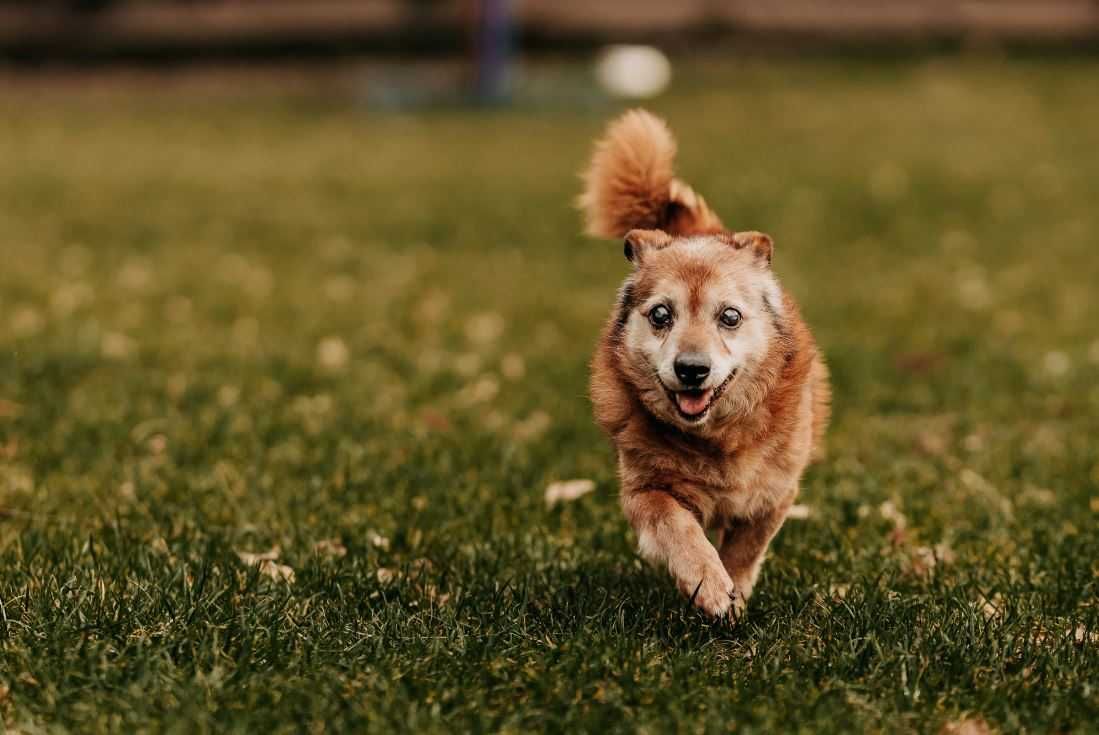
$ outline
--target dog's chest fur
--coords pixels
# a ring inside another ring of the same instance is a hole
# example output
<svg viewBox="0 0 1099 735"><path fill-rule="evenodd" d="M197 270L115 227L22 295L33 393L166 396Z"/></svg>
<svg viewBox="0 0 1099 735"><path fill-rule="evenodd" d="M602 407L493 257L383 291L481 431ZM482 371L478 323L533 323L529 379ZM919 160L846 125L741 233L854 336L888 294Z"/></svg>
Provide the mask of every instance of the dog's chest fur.
<svg viewBox="0 0 1099 735"><path fill-rule="evenodd" d="M814 443L814 427L820 418L813 394L821 379L813 374L819 359L809 334L795 314L792 349L776 350L773 360L775 378L753 410L698 437L664 423L645 409L620 364L621 357L610 337L612 323L593 361L592 394L597 420L615 442L618 453L623 493L659 490L671 494L692 511L704 526L721 526L735 518L753 518L794 500L800 475L808 463Z"/></svg>
<svg viewBox="0 0 1099 735"><path fill-rule="evenodd" d="M811 395L807 384L793 416L776 428L771 420L766 427L743 427L725 436L723 444L714 445L667 430L646 426L634 437L619 435L619 464L624 486L669 488L693 509L705 526L722 526L732 518L752 518L782 504L792 502L798 478L809 460L811 425Z"/></svg>

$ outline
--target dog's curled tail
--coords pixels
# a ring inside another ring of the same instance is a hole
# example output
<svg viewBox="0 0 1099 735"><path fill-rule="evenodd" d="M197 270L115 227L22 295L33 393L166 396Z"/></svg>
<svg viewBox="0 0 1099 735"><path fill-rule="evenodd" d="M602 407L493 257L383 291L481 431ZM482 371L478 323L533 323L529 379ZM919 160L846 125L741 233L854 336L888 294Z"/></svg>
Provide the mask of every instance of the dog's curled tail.
<svg viewBox="0 0 1099 735"><path fill-rule="evenodd" d="M691 187L674 177L673 166L676 150L675 139L664 121L644 110L636 109L627 112L610 124L603 138L597 142L590 165L583 174L584 190L577 201L585 216L587 233L597 237L620 238L633 229L660 229L673 235L682 235L721 231L725 228L717 216Z"/></svg>

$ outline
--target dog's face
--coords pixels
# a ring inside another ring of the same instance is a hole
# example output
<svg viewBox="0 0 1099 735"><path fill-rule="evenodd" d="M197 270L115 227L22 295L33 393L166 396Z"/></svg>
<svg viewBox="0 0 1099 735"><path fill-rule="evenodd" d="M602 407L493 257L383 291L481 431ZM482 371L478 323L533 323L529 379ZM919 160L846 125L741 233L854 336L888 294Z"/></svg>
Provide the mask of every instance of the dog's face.
<svg viewBox="0 0 1099 735"><path fill-rule="evenodd" d="M626 238L626 253L637 269L624 286L619 316L624 371L647 409L659 418L693 431L736 411L747 402L754 375L782 331L782 295L770 268L771 238L758 232L673 238L660 231L632 231Z"/></svg>

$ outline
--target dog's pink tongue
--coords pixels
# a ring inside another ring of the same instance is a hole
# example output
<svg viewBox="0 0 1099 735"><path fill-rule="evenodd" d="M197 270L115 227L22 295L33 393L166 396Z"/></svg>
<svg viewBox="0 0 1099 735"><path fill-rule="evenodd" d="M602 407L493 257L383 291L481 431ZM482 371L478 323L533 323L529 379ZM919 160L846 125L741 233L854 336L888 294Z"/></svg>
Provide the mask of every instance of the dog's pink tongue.
<svg viewBox="0 0 1099 735"><path fill-rule="evenodd" d="M692 416L702 413L707 408L711 392L709 389L705 391L696 393L688 393L682 392L676 393L676 399L678 406L683 413Z"/></svg>

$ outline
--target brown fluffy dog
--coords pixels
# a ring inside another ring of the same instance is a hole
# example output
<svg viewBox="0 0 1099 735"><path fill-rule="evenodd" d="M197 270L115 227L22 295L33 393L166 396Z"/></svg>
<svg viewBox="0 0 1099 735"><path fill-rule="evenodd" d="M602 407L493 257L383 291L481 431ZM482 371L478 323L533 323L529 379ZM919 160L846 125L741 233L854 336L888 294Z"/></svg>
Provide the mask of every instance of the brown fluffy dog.
<svg viewBox="0 0 1099 735"><path fill-rule="evenodd" d="M826 368L793 299L783 291L771 269L773 240L760 232L729 232L700 196L672 174L676 143L664 122L646 112L635 109L614 122L596 146L580 200L590 235L625 239L625 255L635 268L623 284L592 363L591 394L597 422L612 438L617 449L623 510L638 536L640 554L651 561L665 564L682 592L710 616L739 615L751 593L768 546L793 503L803 471L818 449L828 420L830 393ZM707 538L707 529L716 530L717 548Z"/></svg>

